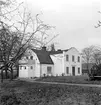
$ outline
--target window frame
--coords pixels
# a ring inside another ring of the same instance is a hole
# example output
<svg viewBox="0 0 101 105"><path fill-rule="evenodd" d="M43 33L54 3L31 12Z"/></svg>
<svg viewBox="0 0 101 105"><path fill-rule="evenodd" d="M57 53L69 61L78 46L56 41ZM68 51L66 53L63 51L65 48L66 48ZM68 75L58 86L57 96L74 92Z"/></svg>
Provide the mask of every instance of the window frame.
<svg viewBox="0 0 101 105"><path fill-rule="evenodd" d="M80 56L78 56L78 62L80 62Z"/></svg>
<svg viewBox="0 0 101 105"><path fill-rule="evenodd" d="M69 55L66 55L66 61L69 61Z"/></svg>
<svg viewBox="0 0 101 105"><path fill-rule="evenodd" d="M78 67L78 74L80 74L80 67Z"/></svg>
<svg viewBox="0 0 101 105"><path fill-rule="evenodd" d="M51 66L47 66L47 72L48 74L52 74L52 67Z"/></svg>
<svg viewBox="0 0 101 105"><path fill-rule="evenodd" d="M72 55L72 62L75 62L75 57L76 56Z"/></svg>
<svg viewBox="0 0 101 105"><path fill-rule="evenodd" d="M66 74L69 74L69 67L66 67ZM68 72L67 73L67 71L68 71Z"/></svg>

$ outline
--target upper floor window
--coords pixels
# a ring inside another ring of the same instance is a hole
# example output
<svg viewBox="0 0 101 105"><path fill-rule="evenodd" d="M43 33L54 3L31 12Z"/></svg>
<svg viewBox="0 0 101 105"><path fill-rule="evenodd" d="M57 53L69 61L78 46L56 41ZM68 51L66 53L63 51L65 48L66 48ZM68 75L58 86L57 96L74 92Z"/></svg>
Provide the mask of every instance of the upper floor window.
<svg viewBox="0 0 101 105"><path fill-rule="evenodd" d="M26 59L28 59L28 56L26 56Z"/></svg>
<svg viewBox="0 0 101 105"><path fill-rule="evenodd" d="M75 59L75 58L72 54L72 60L74 63Z"/></svg>
<svg viewBox="0 0 101 105"><path fill-rule="evenodd" d="M26 66L24 66L24 69L26 69Z"/></svg>
<svg viewBox="0 0 101 105"><path fill-rule="evenodd" d="M33 60L33 56L30 56L30 59Z"/></svg>
<svg viewBox="0 0 101 105"><path fill-rule="evenodd" d="M69 61L69 55L66 55L66 61Z"/></svg>
<svg viewBox="0 0 101 105"><path fill-rule="evenodd" d="M20 70L22 70L22 66L20 66Z"/></svg>
<svg viewBox="0 0 101 105"><path fill-rule="evenodd" d="M78 55L78 62L80 62L80 57Z"/></svg>
<svg viewBox="0 0 101 105"><path fill-rule="evenodd" d="M69 67L66 67L66 73L69 74Z"/></svg>

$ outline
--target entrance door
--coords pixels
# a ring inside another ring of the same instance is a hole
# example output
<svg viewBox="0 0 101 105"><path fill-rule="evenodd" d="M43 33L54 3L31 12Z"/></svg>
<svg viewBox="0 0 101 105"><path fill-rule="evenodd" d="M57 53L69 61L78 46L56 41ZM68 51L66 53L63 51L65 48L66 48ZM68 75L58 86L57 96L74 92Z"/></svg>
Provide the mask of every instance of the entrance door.
<svg viewBox="0 0 101 105"><path fill-rule="evenodd" d="M75 76L75 67L72 67L72 75Z"/></svg>

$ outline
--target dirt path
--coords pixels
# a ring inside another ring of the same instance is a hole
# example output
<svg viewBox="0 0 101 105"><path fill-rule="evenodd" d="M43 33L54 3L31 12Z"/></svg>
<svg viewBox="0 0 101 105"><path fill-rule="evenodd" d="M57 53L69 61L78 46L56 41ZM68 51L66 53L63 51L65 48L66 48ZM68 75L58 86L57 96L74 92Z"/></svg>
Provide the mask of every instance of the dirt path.
<svg viewBox="0 0 101 105"><path fill-rule="evenodd" d="M59 85L63 85L76 86L89 87L101 87L101 85L93 84L82 84L70 83L65 83L53 82L46 82L40 81L36 81L32 79L20 79L28 82L38 83L43 84L52 84Z"/></svg>

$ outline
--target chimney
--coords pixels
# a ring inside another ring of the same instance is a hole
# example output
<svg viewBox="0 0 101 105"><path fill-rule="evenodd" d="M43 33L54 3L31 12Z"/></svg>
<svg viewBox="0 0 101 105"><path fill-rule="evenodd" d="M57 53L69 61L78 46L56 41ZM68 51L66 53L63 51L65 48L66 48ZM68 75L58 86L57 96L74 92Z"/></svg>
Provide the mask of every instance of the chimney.
<svg viewBox="0 0 101 105"><path fill-rule="evenodd" d="M59 51L63 51L60 49L56 50Z"/></svg>
<svg viewBox="0 0 101 105"><path fill-rule="evenodd" d="M42 50L46 51L46 47L44 46L43 45Z"/></svg>

